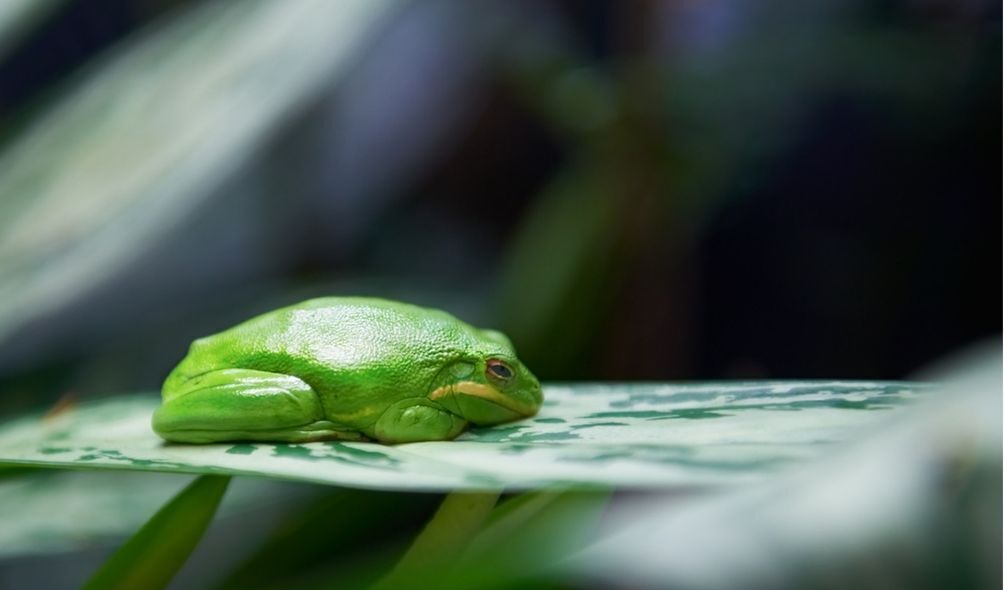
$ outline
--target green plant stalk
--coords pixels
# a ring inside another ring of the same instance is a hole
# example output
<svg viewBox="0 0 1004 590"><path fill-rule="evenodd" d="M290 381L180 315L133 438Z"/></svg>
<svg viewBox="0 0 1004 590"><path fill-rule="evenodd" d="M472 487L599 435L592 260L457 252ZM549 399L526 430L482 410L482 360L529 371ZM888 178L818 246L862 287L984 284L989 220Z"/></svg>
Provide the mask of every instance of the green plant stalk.
<svg viewBox="0 0 1004 590"><path fill-rule="evenodd" d="M395 493L339 488L321 495L284 518L270 537L216 588L220 590L242 590L249 587L311 588L320 586L355 588L366 587L382 577L400 558L417 533L432 517L443 497L433 494ZM373 568L362 567L371 561Z"/></svg>
<svg viewBox="0 0 1004 590"><path fill-rule="evenodd" d="M592 538L597 520L604 511L612 491L607 489L564 491L556 488L540 492L526 493L511 499L493 510L484 520L481 529L468 537L460 551L440 554L437 561L415 561L409 569L386 581L380 589L396 587L434 587L441 590L503 589L508 588L553 588L559 573L552 570L554 565Z"/></svg>
<svg viewBox="0 0 1004 590"><path fill-rule="evenodd" d="M562 495L566 490L562 488L555 488L519 494L500 504L494 509L486 520L485 525L477 537L475 544L468 549L468 554L474 554L479 552L479 544L488 544L497 543L520 528L524 526L540 513L547 509L555 502L561 499Z"/></svg>
<svg viewBox="0 0 1004 590"><path fill-rule="evenodd" d="M166 587L183 565L202 537L213 517L230 481L230 476L201 476L189 485L163 507L134 535L106 561L85 586L85 590L124 589L140 588L153 589Z"/></svg>
<svg viewBox="0 0 1004 590"><path fill-rule="evenodd" d="M408 549L393 570L373 587L373 590L382 590L401 587L415 573L420 571L425 572L437 566L447 567L457 559L468 544L479 532L499 498L500 492L473 493L455 492L447 495L435 514Z"/></svg>
<svg viewBox="0 0 1004 590"><path fill-rule="evenodd" d="M554 490L525 494L510 501L511 509L498 511L499 515L472 541L462 560L444 576L436 580L436 587L442 590L466 590L470 588L547 588L559 583L553 566L594 537L595 528L611 497L613 490L605 489L566 491Z"/></svg>

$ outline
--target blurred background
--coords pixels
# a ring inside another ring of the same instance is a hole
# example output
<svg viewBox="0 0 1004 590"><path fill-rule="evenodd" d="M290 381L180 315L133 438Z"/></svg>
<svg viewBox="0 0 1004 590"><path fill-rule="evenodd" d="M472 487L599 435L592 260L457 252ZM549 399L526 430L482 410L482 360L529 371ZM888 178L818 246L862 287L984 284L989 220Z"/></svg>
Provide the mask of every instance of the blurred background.
<svg viewBox="0 0 1004 590"><path fill-rule="evenodd" d="M946 354L1000 333L1000 197L1001 4L987 0L645 1L398 1L10 0L0 10L0 416L76 399L143 391L152 395L192 340L278 306L321 295L373 294L446 309L473 323L507 331L526 363L545 380L697 380L747 378L904 378ZM81 559L22 559L8 580L37 582L40 568L69 587L79 583L115 545L105 543ZM341 518L346 512L322 494L304 520ZM433 500L413 497L407 502L414 527L434 509ZM218 553L199 556L186 584L214 570ZM261 539L242 529L215 537L223 547ZM253 519L261 532L283 519L258 512ZM234 587L263 575L252 567L233 575ZM998 459L988 505L1000 505ZM137 491L151 502L144 515L165 498ZM304 488L282 491L299 502Z"/></svg>
<svg viewBox="0 0 1004 590"><path fill-rule="evenodd" d="M268 309L321 294L374 294L445 308L474 323L507 331L530 366L544 379L902 378L929 361L1001 330L998 247L1001 5L983 1L655 2L320 2L262 3L165 0L110 0L99 9L84 1L7 2L0 16L0 373L4 409L52 401L68 393L83 397L157 387L191 340Z"/></svg>

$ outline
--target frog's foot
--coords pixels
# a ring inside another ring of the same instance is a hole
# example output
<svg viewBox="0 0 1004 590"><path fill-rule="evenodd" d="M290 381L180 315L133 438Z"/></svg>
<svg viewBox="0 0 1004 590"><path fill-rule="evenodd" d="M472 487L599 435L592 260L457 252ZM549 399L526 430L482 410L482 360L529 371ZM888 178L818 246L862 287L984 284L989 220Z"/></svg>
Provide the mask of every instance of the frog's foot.
<svg viewBox="0 0 1004 590"><path fill-rule="evenodd" d="M260 371L241 369L226 369L207 373L186 381L178 391L168 393L162 406L153 415L153 429L162 437L172 442L203 443L227 441L264 441L303 442L321 440L363 440L361 433L327 420L317 395L309 385L297 377Z"/></svg>
<svg viewBox="0 0 1004 590"><path fill-rule="evenodd" d="M434 405L422 398L400 400L388 408L380 417L374 427L373 436L382 443L398 443L428 441L449 440L459 435L467 427L467 421Z"/></svg>

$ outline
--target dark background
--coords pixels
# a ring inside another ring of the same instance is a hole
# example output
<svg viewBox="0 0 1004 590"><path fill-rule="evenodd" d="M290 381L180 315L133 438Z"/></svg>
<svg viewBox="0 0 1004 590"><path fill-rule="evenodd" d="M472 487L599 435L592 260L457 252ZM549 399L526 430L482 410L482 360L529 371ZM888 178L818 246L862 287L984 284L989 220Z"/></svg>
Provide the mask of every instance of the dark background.
<svg viewBox="0 0 1004 590"><path fill-rule="evenodd" d="M528 365L543 379L903 378L946 353L1000 332L1000 180L1001 20L999 2L891 1L828 2L476 2L399 3L375 26L343 76L299 98L249 151L236 152L225 179L202 183L185 218L129 244L128 253L88 285L61 287L59 303L38 308L16 299L0 337L0 379L6 408L133 390L155 390L190 340L276 306L319 295L365 292L445 308L472 322L509 332ZM0 47L0 149L10 151L31 137L49 110L73 100L75 89L139 37L206 2L153 0L51 2ZM0 276L10 294L49 270L48 253L4 250L0 241ZM70 253L131 223L111 210L58 247ZM0 194L6 229L47 219L19 217L31 193ZM157 199L138 194L136 208ZM93 197L83 186L75 200Z"/></svg>

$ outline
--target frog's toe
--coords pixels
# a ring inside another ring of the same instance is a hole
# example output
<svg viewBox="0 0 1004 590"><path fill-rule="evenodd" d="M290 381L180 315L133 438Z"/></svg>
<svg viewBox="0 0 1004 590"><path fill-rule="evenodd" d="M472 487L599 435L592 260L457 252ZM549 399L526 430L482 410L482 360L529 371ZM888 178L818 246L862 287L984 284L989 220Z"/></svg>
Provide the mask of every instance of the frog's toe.
<svg viewBox="0 0 1004 590"><path fill-rule="evenodd" d="M442 409L432 406L424 399L405 399L394 404L384 411L375 425L373 434L378 441L389 444L426 441L449 440L460 434L467 425L466 421Z"/></svg>

